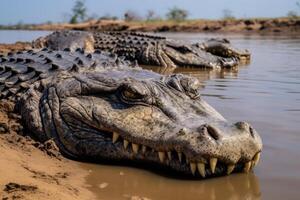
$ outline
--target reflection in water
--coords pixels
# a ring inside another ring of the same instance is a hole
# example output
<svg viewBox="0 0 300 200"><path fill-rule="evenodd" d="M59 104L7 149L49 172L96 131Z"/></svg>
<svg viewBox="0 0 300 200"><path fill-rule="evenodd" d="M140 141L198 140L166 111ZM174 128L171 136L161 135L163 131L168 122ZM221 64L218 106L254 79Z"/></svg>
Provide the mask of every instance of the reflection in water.
<svg viewBox="0 0 300 200"><path fill-rule="evenodd" d="M155 200L163 199L164 200L189 199L187 200L210 199L214 200L221 199L235 200L244 199L261 199L261 194L258 179L253 173L247 174L237 174L224 177L209 179L204 181L194 180L182 180L169 178L162 176L140 169L121 167L89 164L85 164L84 167L92 171L92 176L89 176L87 181L91 186L91 190L97 194L98 199L127 199L127 197L133 196L146 197ZM103 188L104 183L107 187ZM93 172L95 169L97 173Z"/></svg>
<svg viewBox="0 0 300 200"><path fill-rule="evenodd" d="M226 77L231 77L233 78L238 76L238 68L230 69L214 70L202 69L190 67L180 68L173 69L175 68L167 69L155 66L141 66L145 69L151 70L158 73L166 75L169 75L175 73L179 73L195 77L199 79L201 81L199 82L205 83L205 81L217 78L222 79Z"/></svg>
<svg viewBox="0 0 300 200"><path fill-rule="evenodd" d="M250 63L249 59L248 61L242 61L239 66L236 67L231 69L220 69L218 70L204 69L193 67L187 67L173 68L153 66L142 66L142 68L154 71L155 72L165 75L171 75L169 74L179 73L191 76L198 78L200 82L205 83L205 81L213 79L214 79L237 78L239 70L247 67Z"/></svg>

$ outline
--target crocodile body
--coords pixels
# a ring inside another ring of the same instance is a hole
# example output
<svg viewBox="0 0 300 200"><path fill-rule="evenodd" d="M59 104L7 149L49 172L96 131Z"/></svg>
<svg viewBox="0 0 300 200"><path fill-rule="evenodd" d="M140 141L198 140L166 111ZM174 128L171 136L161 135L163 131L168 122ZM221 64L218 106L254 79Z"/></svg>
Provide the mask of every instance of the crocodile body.
<svg viewBox="0 0 300 200"><path fill-rule="evenodd" d="M2 56L0 60L0 99L9 99L15 102L16 112L20 113L25 127L34 137L41 141L53 139L63 154L71 158L80 159L91 159L98 162L103 160L123 162L127 162L152 164L174 170L181 173L203 178L228 174L232 172L249 171L257 164L262 147L262 143L259 135L247 122L230 123L200 97L198 89L200 84L197 79L179 74L173 75L162 75L134 66L113 54L102 53L98 51L87 54L82 49L58 51L44 49L39 51L35 50Z"/></svg>
<svg viewBox="0 0 300 200"><path fill-rule="evenodd" d="M233 47L227 39L212 39L202 43L188 44L186 42L174 40L163 37L147 34L131 32L92 32L70 31L57 31L45 37L40 38L33 43L34 47L47 47L56 50L67 48L82 48L91 49L92 45L96 49L100 49L104 51L115 53L120 56L123 56L127 59L132 61L136 60L140 65L147 65L169 67L175 68L176 67L187 66L212 69L231 68L237 66L242 59L250 60L250 52L239 50Z"/></svg>

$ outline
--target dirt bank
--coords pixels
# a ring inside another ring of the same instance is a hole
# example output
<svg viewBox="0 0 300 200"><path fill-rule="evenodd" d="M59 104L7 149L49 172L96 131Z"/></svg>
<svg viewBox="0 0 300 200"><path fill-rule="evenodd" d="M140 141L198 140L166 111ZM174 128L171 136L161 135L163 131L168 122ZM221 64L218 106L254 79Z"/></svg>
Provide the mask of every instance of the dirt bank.
<svg viewBox="0 0 300 200"><path fill-rule="evenodd" d="M27 50L31 49L31 43L29 42L17 42L13 44L0 44L0 54L4 54L5 55L9 52L13 52Z"/></svg>
<svg viewBox="0 0 300 200"><path fill-rule="evenodd" d="M92 193L87 190L87 185L85 185L85 176L87 176L89 172L80 168L77 163L63 158L59 153L53 141L47 141L46 143L42 144L33 140L29 136L24 136L23 129L19 122L20 117L12 112L13 104L7 101L1 100L0 105L0 192L0 200L19 199L31 200L40 199L50 200L54 199L59 200L93 199L94 197Z"/></svg>
<svg viewBox="0 0 300 200"><path fill-rule="evenodd" d="M148 21L128 22L121 20L91 20L83 23L75 24L48 24L32 25L24 26L23 28L34 30L56 30L63 29L86 30L109 31L132 31L155 32L217 32L244 33L276 33L281 32L285 33L298 32L300 31L300 18L260 18L256 19L254 18L252 19L241 19L219 20L189 20L181 22L169 21Z"/></svg>

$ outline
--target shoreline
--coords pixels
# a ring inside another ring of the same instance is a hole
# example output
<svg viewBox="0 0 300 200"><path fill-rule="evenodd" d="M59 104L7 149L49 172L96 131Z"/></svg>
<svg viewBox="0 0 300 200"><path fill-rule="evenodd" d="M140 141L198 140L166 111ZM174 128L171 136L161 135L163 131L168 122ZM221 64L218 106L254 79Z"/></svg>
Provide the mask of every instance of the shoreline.
<svg viewBox="0 0 300 200"><path fill-rule="evenodd" d="M46 30L50 31L53 30L60 30L64 29L75 30L98 31L128 31L151 32L178 32L221 33L245 33L249 34L282 33L300 33L300 17L294 18L282 17L280 18L260 18L238 19L214 20L199 19L195 20L187 20L179 22L166 20L150 21L130 21L130 22L122 20L92 20L76 24L62 23L44 24L13 26L0 26L2 30Z"/></svg>
<svg viewBox="0 0 300 200"><path fill-rule="evenodd" d="M53 199L60 200L76 200L87 199L85 200L95 199L94 194L88 190L87 180L86 179L90 172L84 169L75 161L69 160L61 156L53 141L48 141L45 143L40 143L33 140L28 136L23 135L22 128L19 121L19 116L12 112L13 104L6 101L0 101L0 162L0 168L0 199L16 199L35 200L42 199L49 200Z"/></svg>

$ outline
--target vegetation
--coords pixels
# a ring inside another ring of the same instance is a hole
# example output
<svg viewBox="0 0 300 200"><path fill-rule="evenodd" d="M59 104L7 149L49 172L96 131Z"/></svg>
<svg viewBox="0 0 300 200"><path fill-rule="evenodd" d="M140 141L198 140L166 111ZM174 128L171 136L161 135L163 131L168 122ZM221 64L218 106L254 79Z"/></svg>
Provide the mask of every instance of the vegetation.
<svg viewBox="0 0 300 200"><path fill-rule="evenodd" d="M109 14L106 14L102 16L98 19L101 20L118 20L118 17L117 16L113 16Z"/></svg>
<svg viewBox="0 0 300 200"><path fill-rule="evenodd" d="M202 24L206 20L196 19L188 19L189 15L188 11L184 9L176 7L172 7L174 8L170 8L164 17L159 16L154 10L148 10L143 16L139 15L136 11L132 10L128 10L124 13L123 18L125 21L130 22L135 25L143 25L145 22L157 26L172 26L179 22L188 26L197 26L197 24ZM98 15L94 14L90 15L85 4L87 0L75 0L74 5L72 9L72 13L64 13L64 21L69 23L74 24L90 20L116 20L119 18L113 15L107 14ZM0 25L0 29L34 29L36 26L33 24L24 24L22 22L12 25ZM300 0L294 4L296 5L296 9L292 10L287 13L287 17L291 19L300 19ZM222 12L222 20L235 20L232 10L228 9L224 9ZM53 25L55 27L57 24L50 21L43 24ZM254 18L257 20L268 20L268 18Z"/></svg>
<svg viewBox="0 0 300 200"><path fill-rule="evenodd" d="M287 17L292 18L297 18L298 16L296 11L290 11L287 13Z"/></svg>
<svg viewBox="0 0 300 200"><path fill-rule="evenodd" d="M85 5L85 0L76 0L75 4L72 10L73 14L70 20L71 25L72 24L75 24L79 22L81 22L85 20L87 16L87 9Z"/></svg>
<svg viewBox="0 0 300 200"><path fill-rule="evenodd" d="M299 16L297 12L297 11L292 10L287 13L287 17L292 18L299 18ZM300 2L296 2L296 5L300 11Z"/></svg>
<svg viewBox="0 0 300 200"><path fill-rule="evenodd" d="M125 12L124 17L125 21L141 21L142 19L141 15L140 17L139 14L137 12L130 10L129 10Z"/></svg>
<svg viewBox="0 0 300 200"><path fill-rule="evenodd" d="M183 21L187 19L188 15L188 11L186 10L175 7L173 7L173 8L169 10L169 11L166 15L166 16L168 20L179 21Z"/></svg>
<svg viewBox="0 0 300 200"><path fill-rule="evenodd" d="M223 19L226 20L231 20L235 19L235 18L232 11L229 9L224 9L223 12Z"/></svg>
<svg viewBox="0 0 300 200"><path fill-rule="evenodd" d="M155 11L152 10L148 10L146 16L146 21L156 21L161 20L161 17L156 14Z"/></svg>

